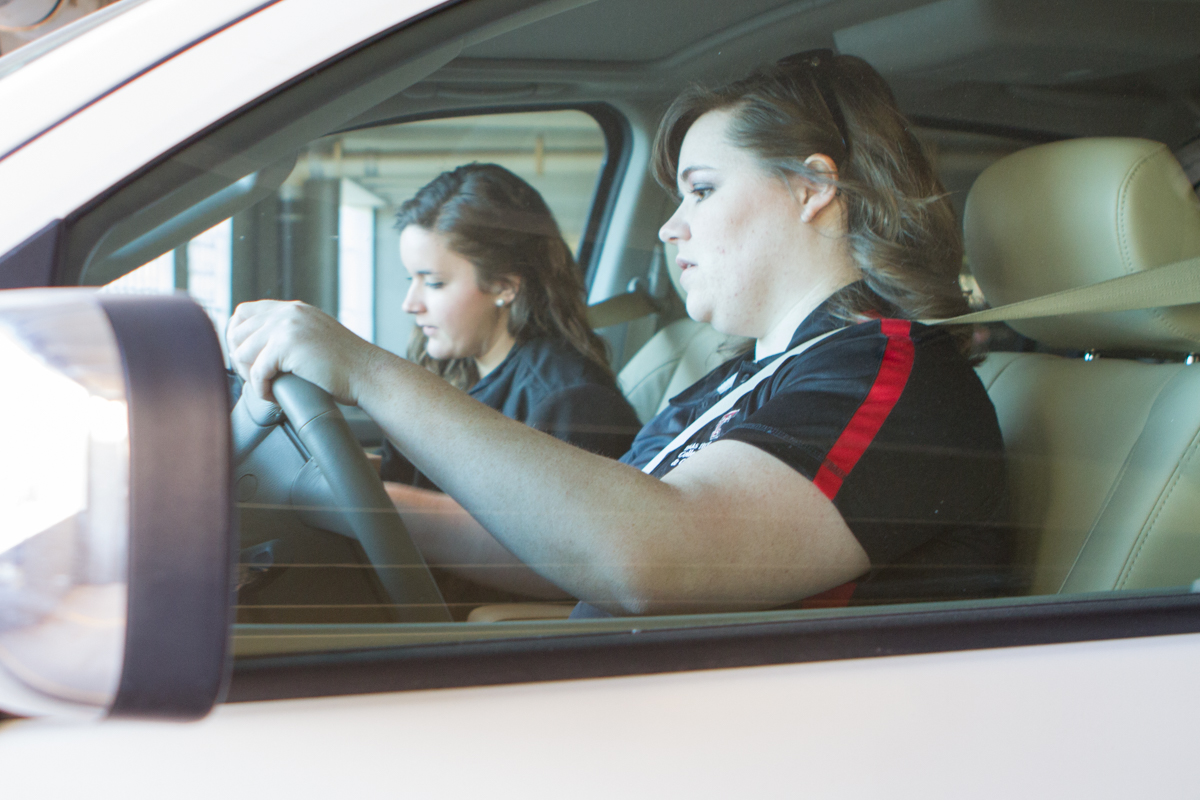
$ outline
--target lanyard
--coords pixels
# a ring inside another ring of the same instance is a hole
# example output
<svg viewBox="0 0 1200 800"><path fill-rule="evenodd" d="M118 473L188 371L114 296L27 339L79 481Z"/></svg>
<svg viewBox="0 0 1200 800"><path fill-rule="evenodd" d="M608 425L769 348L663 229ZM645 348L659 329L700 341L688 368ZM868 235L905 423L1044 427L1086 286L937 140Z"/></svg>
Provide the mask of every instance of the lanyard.
<svg viewBox="0 0 1200 800"><path fill-rule="evenodd" d="M672 453L683 446L700 430L718 416L725 413L736 404L739 399L776 371L782 364L844 328L838 328L811 339L787 351L781 356L763 368L732 391L722 397L704 413L689 425L649 462L642 469L643 473L650 474ZM725 387L718 387L719 392Z"/></svg>

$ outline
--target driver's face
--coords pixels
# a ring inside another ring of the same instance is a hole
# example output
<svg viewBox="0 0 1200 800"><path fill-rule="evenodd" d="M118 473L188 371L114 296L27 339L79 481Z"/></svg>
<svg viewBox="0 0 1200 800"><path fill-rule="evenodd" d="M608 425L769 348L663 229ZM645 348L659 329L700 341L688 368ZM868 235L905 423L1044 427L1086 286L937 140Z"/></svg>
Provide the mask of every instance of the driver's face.
<svg viewBox="0 0 1200 800"><path fill-rule="evenodd" d="M408 225L401 233L399 242L400 256L411 282L403 306L404 311L414 315L417 323L428 339L427 352L434 359L483 358L507 333L508 308L497 306L497 300L504 300L504 292L487 292L479 288L475 268L471 262L448 247L443 235L415 225Z"/></svg>

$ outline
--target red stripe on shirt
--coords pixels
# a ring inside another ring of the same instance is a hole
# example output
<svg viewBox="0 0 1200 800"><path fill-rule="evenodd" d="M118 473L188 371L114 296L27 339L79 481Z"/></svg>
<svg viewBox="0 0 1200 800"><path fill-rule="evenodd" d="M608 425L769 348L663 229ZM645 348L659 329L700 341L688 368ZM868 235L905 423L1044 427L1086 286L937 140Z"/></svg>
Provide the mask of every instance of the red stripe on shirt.
<svg viewBox="0 0 1200 800"><path fill-rule="evenodd" d="M800 608L804 609L825 608L840 608L848 606L857 585L855 581L851 581L807 598L800 602Z"/></svg>
<svg viewBox="0 0 1200 800"><path fill-rule="evenodd" d="M828 453L813 482L826 497L833 501L846 478L870 445L901 396L912 369L915 350L911 335L911 322L905 320L881 319L881 328L887 340L881 366L874 382L865 399Z"/></svg>

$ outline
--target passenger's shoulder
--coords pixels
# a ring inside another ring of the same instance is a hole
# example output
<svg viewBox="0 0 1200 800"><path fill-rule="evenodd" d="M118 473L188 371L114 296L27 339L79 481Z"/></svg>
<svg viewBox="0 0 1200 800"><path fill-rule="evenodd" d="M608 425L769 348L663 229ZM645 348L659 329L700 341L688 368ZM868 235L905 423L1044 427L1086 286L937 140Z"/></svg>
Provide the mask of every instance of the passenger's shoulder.
<svg viewBox="0 0 1200 800"><path fill-rule="evenodd" d="M615 385L614 379L603 369L581 353L567 341L561 339L537 338L521 343L520 362L518 366L522 380L541 385L548 391L555 391L571 386L593 384L608 386Z"/></svg>

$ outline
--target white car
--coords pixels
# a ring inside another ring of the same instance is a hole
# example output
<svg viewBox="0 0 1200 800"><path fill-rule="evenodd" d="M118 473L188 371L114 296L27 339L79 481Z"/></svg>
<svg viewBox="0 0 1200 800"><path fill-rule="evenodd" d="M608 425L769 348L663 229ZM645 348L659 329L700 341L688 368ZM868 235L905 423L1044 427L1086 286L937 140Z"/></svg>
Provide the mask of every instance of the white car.
<svg viewBox="0 0 1200 800"><path fill-rule="evenodd" d="M1200 574L1200 247L1200 2L1174 0L358 0L123 0L0 59L0 290L0 410L0 711L0 790L8 797L521 796L1182 797L1195 792L1189 731L1200 710L1200 600L1192 589ZM1033 299L1041 308L977 330L991 351L977 367L1001 420L1028 592L994 599L569 621L563 607L454 587L426 568L395 514L361 514L382 492L361 453L381 436L370 420L298 385L279 394L284 412L230 403L219 332L236 302L266 297L306 299L380 346L403 353L409 332L392 217L398 204L441 170L474 160L498 161L545 194L575 250L623 388L643 418L721 360L723 337L685 317L657 231L674 202L649 176L650 143L665 103L691 82L719 82L813 46L861 56L887 77L965 221L964 289L995 307Z"/></svg>

